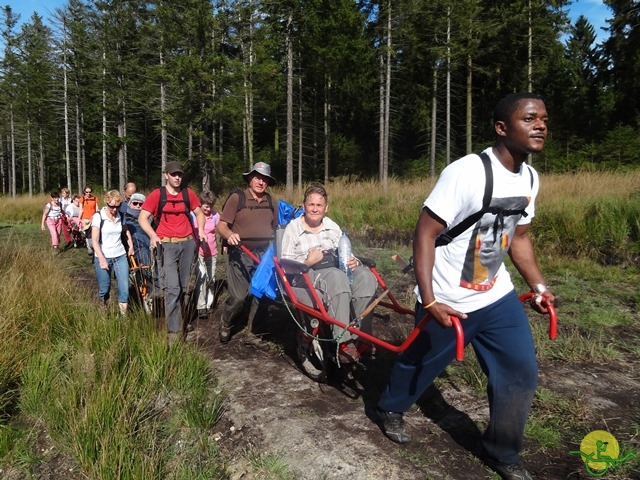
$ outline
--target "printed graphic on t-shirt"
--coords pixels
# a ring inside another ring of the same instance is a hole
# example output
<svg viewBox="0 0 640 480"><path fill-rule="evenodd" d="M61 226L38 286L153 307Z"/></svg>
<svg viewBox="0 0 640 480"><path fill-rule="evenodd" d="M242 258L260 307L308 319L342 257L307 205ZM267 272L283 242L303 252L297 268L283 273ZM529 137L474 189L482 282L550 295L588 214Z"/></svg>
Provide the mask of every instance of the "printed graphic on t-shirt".
<svg viewBox="0 0 640 480"><path fill-rule="evenodd" d="M497 273L509 249L517 224L521 217L521 213L514 213L524 210L530 201L530 197L510 197L506 198L493 198L489 207L500 213L486 212L475 226L468 245L464 263L461 274L460 287L480 291L485 291L491 289L495 282Z"/></svg>

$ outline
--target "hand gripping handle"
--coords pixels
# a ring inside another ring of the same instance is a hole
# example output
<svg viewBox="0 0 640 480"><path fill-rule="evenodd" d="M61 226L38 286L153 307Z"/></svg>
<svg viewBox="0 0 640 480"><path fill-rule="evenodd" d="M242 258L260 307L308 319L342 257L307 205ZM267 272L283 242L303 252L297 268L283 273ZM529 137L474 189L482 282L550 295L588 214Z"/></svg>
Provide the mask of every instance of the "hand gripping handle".
<svg viewBox="0 0 640 480"><path fill-rule="evenodd" d="M542 304L547 310L549 317L550 322L549 329L549 339L555 339L557 335L557 317L555 307L551 304L547 304L543 298ZM533 297L538 294L534 292L527 292L519 297L520 301L523 302Z"/></svg>

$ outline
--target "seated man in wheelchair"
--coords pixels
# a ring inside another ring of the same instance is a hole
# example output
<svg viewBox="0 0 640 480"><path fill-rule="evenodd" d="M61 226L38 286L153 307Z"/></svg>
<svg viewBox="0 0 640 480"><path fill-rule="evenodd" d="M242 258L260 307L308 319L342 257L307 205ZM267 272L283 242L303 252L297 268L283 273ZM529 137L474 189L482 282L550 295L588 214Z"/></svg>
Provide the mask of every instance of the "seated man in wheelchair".
<svg viewBox="0 0 640 480"><path fill-rule="evenodd" d="M339 226L325 215L328 209L328 198L326 190L321 186L310 186L304 194L304 214L290 222L286 227L282 241L281 258L295 260L310 267L309 275L329 314L334 318L348 325L351 321L353 311L357 316L370 305L376 296L377 281L373 274L353 256L347 264L353 273L353 281L350 285L347 275L336 266L337 256L336 251L342 232ZM358 358L358 353L354 342L355 338L349 331L333 325L333 336L339 344L339 360L343 363L355 362ZM301 302L313 307L312 298L303 286L294 283L293 287L296 295ZM360 329L369 333L371 329L371 312L362 321Z"/></svg>

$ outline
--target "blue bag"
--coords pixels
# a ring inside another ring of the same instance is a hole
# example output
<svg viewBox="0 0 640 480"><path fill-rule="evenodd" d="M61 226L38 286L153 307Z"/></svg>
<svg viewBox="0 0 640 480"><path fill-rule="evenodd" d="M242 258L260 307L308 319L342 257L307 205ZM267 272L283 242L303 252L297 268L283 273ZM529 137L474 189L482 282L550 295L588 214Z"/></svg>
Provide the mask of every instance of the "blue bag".
<svg viewBox="0 0 640 480"><path fill-rule="evenodd" d="M277 297L277 287L275 266L273 258L275 254L275 247L273 242L261 258L260 263L255 271L251 281L250 293L258 298L266 296L274 301ZM278 200L278 220L279 226L285 226L292 220L298 217L304 213L303 209L294 207L283 200Z"/></svg>

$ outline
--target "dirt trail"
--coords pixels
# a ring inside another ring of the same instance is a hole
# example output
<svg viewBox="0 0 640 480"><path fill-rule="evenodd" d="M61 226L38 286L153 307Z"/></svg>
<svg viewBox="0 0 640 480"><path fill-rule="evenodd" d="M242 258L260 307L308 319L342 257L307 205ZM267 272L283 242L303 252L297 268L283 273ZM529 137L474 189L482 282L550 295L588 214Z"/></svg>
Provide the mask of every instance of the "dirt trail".
<svg viewBox="0 0 640 480"><path fill-rule="evenodd" d="M279 454L294 472L294 479L411 480L417 479L466 480L495 479L495 474L478 459L481 430L488 416L488 406L484 397L445 380L439 390L432 387L419 403L419 407L405 415L408 428L413 440L409 445L399 446L388 440L363 412L365 403L375 402L386 380L394 355L379 351L377 358L353 372L355 379L326 385L316 383L302 373L296 364L294 344L295 325L281 308L271 309L270 316L278 325L270 325L288 333L277 337L269 337L268 348L260 349L243 344L244 332L237 333L229 344L221 345L217 339L217 327L211 320L198 324L198 343L211 359L219 381L229 400L226 411L214 434L230 461L233 480L250 480L256 478L247 460L247 452ZM540 387L568 394L584 388L583 414L593 416L595 429L604 427L604 423L616 433L637 425L638 393L640 389L637 357L634 362L617 366L615 379L607 375L611 367L586 365L576 369L563 365L548 365L540 367ZM544 450L531 442L527 442L524 462L537 479L591 479L580 460L567 452L577 449L575 444ZM640 478L633 473L622 476L609 473L607 479Z"/></svg>

